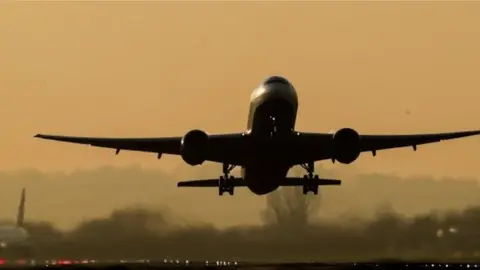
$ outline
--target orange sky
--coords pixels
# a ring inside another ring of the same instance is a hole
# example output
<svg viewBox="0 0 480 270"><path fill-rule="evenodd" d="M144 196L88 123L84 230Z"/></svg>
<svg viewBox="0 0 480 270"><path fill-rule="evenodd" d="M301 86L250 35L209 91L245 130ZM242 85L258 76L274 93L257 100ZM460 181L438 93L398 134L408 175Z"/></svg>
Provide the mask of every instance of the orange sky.
<svg viewBox="0 0 480 270"><path fill-rule="evenodd" d="M191 128L200 128L212 133L240 131L245 129L249 94L263 79L272 74L285 75L296 86L299 96L298 130L323 132L348 126L364 133L392 133L437 132L479 128L480 50L480 4L471 2L415 3L372 2L352 3L317 2L313 3L246 3L105 2L101 3L2 3L0 10L0 111L2 118L0 149L0 169L9 170L30 167L46 170L70 170L76 168L89 168L107 164L118 166L134 163L169 170L181 162L180 157L167 157L159 162L153 154L124 152L116 157L113 151L32 139L35 133L55 133L71 135L112 136L163 136L182 135ZM371 171L392 171L409 174L458 175L479 176L480 138L469 138L420 148L416 153L409 149L380 152L375 159L366 153L356 164L360 168Z"/></svg>

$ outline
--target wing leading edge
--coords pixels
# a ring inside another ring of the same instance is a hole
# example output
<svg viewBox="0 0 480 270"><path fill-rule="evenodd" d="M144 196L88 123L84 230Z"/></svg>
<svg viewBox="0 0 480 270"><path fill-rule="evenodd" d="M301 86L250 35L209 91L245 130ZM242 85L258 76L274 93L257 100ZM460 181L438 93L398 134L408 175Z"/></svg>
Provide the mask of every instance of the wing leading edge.
<svg viewBox="0 0 480 270"><path fill-rule="evenodd" d="M82 137L36 134L36 138L73 143L88 145L106 148L116 149L117 153L121 150L125 150L157 153L159 158L163 154L181 155L180 150L182 137L142 138L112 138ZM390 149L405 147L411 147L415 150L418 145L420 145L471 136L480 135L480 130L466 131L446 133L421 134L401 135L360 135L360 152L371 152L376 156L376 151ZM248 141L243 133L233 133L231 134L225 134L209 135L209 148L206 160L216 162L242 166L249 159L248 146ZM329 133L305 133L299 132L288 148L292 158L293 164L300 164L312 161L318 161L333 158L332 145L333 136Z"/></svg>
<svg viewBox="0 0 480 270"><path fill-rule="evenodd" d="M455 139L477 135L480 135L480 130L473 130L471 131L465 131L445 133L420 134L400 135L360 135L360 152L372 152L375 156L377 151L404 147L412 147L415 151L418 145L440 142L441 141ZM299 133L300 142L299 145L304 152L306 156L316 161L334 158L333 157L332 146L333 135L325 133Z"/></svg>
<svg viewBox="0 0 480 270"><path fill-rule="evenodd" d="M117 154L122 150L138 151L143 152L157 153L159 159L162 154L180 155L181 143L182 137L143 138L112 138L84 137L53 135L38 134L33 137L49 140L80 144L106 148L115 149ZM206 160L215 162L228 163L234 165L242 165L243 161L244 137L242 133L235 133L231 134L218 134L209 136L209 148Z"/></svg>
<svg viewBox="0 0 480 270"><path fill-rule="evenodd" d="M370 151L383 150L388 149L404 147L412 147L416 148L417 145L439 142L441 141L455 139L477 135L480 135L480 130L476 130L472 131L466 131L446 133L423 134L401 135L361 135L361 152Z"/></svg>

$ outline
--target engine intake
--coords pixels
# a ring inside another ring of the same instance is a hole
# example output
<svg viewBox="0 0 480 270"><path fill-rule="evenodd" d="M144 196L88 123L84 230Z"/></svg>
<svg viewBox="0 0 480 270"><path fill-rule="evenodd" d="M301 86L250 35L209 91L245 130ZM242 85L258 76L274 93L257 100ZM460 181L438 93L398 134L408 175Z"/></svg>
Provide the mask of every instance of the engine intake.
<svg viewBox="0 0 480 270"><path fill-rule="evenodd" d="M344 164L349 164L355 161L359 157L360 153L360 136L356 130L349 128L343 128L333 133L333 150L334 154L333 155L334 159Z"/></svg>
<svg viewBox="0 0 480 270"><path fill-rule="evenodd" d="M185 134L181 141L180 152L182 159L188 164L193 166L202 164L205 161L209 146L209 137L207 133L201 130L194 129L190 131Z"/></svg>

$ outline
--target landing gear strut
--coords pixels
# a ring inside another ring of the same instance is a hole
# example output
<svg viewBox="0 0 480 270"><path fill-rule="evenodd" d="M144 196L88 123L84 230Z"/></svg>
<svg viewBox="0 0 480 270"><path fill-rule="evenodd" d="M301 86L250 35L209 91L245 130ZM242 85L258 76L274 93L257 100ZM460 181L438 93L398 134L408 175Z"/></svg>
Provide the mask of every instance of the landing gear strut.
<svg viewBox="0 0 480 270"><path fill-rule="evenodd" d="M228 192L229 194L233 196L234 194L234 188L233 183L234 177L229 175L230 172L236 167L235 165L231 165L224 163L223 166L223 171L224 175L219 177L219 188L218 193L219 191L219 196L222 196L224 192Z"/></svg>
<svg viewBox="0 0 480 270"><path fill-rule="evenodd" d="M312 183L315 180L319 180L319 176L315 174L314 173L314 162L310 162L306 164L301 164L301 167L305 169L308 173L302 178L304 178L306 183L303 186L303 194L305 195L309 193L310 191L315 195L319 194L318 193L318 184Z"/></svg>

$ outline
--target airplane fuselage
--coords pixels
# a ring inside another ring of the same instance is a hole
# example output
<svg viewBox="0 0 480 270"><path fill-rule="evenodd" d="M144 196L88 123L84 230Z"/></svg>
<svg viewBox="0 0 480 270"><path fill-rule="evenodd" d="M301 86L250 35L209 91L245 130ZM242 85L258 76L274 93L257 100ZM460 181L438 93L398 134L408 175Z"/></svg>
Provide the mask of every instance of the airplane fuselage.
<svg viewBox="0 0 480 270"><path fill-rule="evenodd" d="M17 255L24 256L28 255L32 247L31 246L29 235L27 231L24 228L15 226L0 226L0 253L2 256L7 254L12 255L16 254Z"/></svg>
<svg viewBox="0 0 480 270"><path fill-rule="evenodd" d="M288 163L288 149L281 147L277 147L277 143L286 140L291 136L294 136L294 130L298 105L298 99L296 91L292 85L286 80L280 77L271 77L264 83L254 90L251 96L247 127L247 130L254 145L254 152L251 159L247 165L243 166L241 170L242 176L248 187L254 194L261 195L269 193L278 188L280 180L285 178L292 165Z"/></svg>

